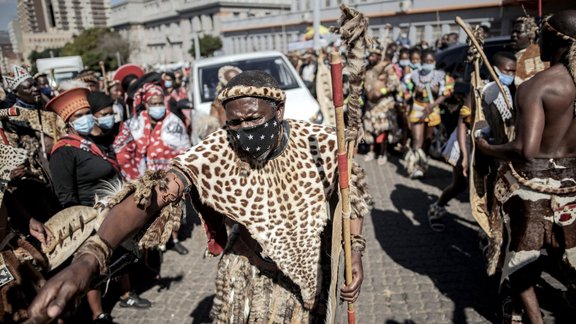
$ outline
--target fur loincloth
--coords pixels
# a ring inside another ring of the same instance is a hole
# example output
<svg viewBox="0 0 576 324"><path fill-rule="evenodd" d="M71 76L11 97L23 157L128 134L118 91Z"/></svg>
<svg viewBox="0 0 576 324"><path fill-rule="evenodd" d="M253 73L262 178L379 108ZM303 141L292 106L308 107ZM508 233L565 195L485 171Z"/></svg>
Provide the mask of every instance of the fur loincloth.
<svg viewBox="0 0 576 324"><path fill-rule="evenodd" d="M560 188L566 188L575 186L576 158L565 158L563 159L535 159L522 165L514 165L515 170L523 178L528 180L532 184L530 188L520 183L509 167L503 167L495 186L495 197L508 234L508 242L502 251L505 255L502 278L505 278L521 268L535 261L544 253L559 256L567 259L572 266L576 265L576 193L558 194L552 194L544 192Z"/></svg>
<svg viewBox="0 0 576 324"><path fill-rule="evenodd" d="M329 221L328 200L337 187L336 135L334 129L311 124L307 122L289 120L289 144L279 156L266 162L250 164L240 159L229 143L227 132L221 129L207 137L203 142L173 160L173 165L186 174L193 184L197 199L193 202L203 221L209 237L222 229L222 215L229 218L245 227L261 248L261 256L272 260L284 275L298 287L304 304L309 307L314 303L321 286L318 279L318 266L320 258L321 235ZM365 189L364 176L351 177L351 192L359 195L354 201L357 206L351 206L356 211L365 212L369 210L366 205L369 195L358 192ZM210 241L208 250L219 252L214 246ZM361 168L353 166L352 171L361 174ZM361 214L352 217L365 216Z"/></svg>
<svg viewBox="0 0 576 324"><path fill-rule="evenodd" d="M312 311L305 309L299 297L299 290L297 286L271 263L262 259L252 250L248 247L248 243L239 238L240 233L239 226L235 225L232 230L231 236L224 254L219 262L216 280L216 293L211 313L212 320L217 324L234 323L321 323L325 317L327 296L327 285L324 285L319 302ZM323 275L328 275L330 271L323 271Z"/></svg>
<svg viewBox="0 0 576 324"><path fill-rule="evenodd" d="M375 106L366 112L363 120L364 130L368 133L378 135L387 131L394 131L398 128L397 117L397 113L394 106L395 105L393 97L384 97Z"/></svg>

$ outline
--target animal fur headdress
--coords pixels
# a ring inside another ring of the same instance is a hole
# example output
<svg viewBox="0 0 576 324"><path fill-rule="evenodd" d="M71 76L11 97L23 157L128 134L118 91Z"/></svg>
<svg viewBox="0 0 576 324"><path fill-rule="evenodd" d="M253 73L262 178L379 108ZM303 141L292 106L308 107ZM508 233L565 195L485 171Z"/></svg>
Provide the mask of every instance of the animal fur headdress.
<svg viewBox="0 0 576 324"><path fill-rule="evenodd" d="M8 88L11 90L15 90L21 83L28 79L31 79L32 77L27 70L23 67L17 65L13 65L13 77L9 77L5 76L4 79Z"/></svg>
<svg viewBox="0 0 576 324"><path fill-rule="evenodd" d="M527 33L532 41L535 41L537 37L538 31L538 26L534 17L527 15L526 16L522 16L517 18L514 23L520 23L524 24Z"/></svg>
<svg viewBox="0 0 576 324"><path fill-rule="evenodd" d="M284 103L286 98L285 92L280 88L277 82L273 77L266 73L261 71L244 71L233 78L228 84L218 95L218 99L223 103L229 100L244 97L253 97L272 100L277 102Z"/></svg>

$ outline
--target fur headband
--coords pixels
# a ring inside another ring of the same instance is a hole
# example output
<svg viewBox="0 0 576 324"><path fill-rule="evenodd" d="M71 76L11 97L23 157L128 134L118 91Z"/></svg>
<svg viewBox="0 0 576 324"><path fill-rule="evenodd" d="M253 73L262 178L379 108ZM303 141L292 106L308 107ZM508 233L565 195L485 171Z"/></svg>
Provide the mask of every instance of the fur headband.
<svg viewBox="0 0 576 324"><path fill-rule="evenodd" d="M286 96L284 91L278 88L265 87L261 87L247 86L238 85L230 88L226 88L220 92L218 96L218 100L224 103L229 100L242 97L255 97L260 98L269 99L280 102L285 102Z"/></svg>

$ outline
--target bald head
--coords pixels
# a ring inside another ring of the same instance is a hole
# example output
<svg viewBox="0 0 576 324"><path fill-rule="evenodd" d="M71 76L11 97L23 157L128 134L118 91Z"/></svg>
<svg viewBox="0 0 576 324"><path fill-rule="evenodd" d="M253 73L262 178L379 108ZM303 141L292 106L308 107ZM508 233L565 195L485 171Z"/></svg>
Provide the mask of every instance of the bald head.
<svg viewBox="0 0 576 324"><path fill-rule="evenodd" d="M543 24L540 41L541 55L541 59L544 61L549 61L554 64L563 60L568 52L570 47L576 42L576 10L566 10L556 13Z"/></svg>
<svg viewBox="0 0 576 324"><path fill-rule="evenodd" d="M548 21L551 26L559 32L569 37L576 38L576 10L565 10L557 13L552 16Z"/></svg>

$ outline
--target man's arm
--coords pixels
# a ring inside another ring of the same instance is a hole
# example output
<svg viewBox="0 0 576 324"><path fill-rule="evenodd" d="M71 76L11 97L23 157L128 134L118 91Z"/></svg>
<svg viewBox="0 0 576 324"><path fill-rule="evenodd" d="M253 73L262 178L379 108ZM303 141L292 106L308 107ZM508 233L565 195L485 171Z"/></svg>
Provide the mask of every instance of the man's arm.
<svg viewBox="0 0 576 324"><path fill-rule="evenodd" d="M60 315L68 303L75 297L88 289L91 281L100 271L98 259L93 255L85 253L74 259L71 265L64 269L48 281L45 286L41 289L29 308L30 319L27 323L44 323L56 318ZM98 236L114 250L121 242L137 231L162 208L182 195L185 187L181 180L171 172L166 175L168 182L168 187L167 191L161 191L158 187L154 187L150 205L141 210L136 204L133 195L129 196L116 206L112 208L98 231Z"/></svg>
<svg viewBox="0 0 576 324"><path fill-rule="evenodd" d="M507 161L520 161L530 159L536 156L540 149L540 145L545 124L545 117L543 103L544 90L543 87L533 87L534 82L538 82L534 78L519 87L516 97L517 120L516 121L516 138L511 142L500 145L489 145L486 140L480 138L476 140L477 147L482 153Z"/></svg>
<svg viewBox="0 0 576 324"><path fill-rule="evenodd" d="M152 196L151 203L146 209L139 209L136 205L132 194L112 209L101 226L98 231L98 235L114 249L122 242L138 231L141 227L145 225L152 216L157 214L158 211L169 204L172 199L182 196L185 186L179 178L174 173L167 173L168 184L168 188L167 192L161 191L156 186Z"/></svg>
<svg viewBox="0 0 576 324"><path fill-rule="evenodd" d="M369 215L372 201L372 197L369 195L367 185L365 179L365 172L360 166L353 162L351 171L352 175L350 179L350 189L352 213L350 223L350 230L353 248L352 251L352 274L353 278L351 284L341 288L341 297L344 301L351 302L355 302L359 296L361 287L363 280L363 274L362 257L365 247L365 240L362 235L363 221L364 217Z"/></svg>

